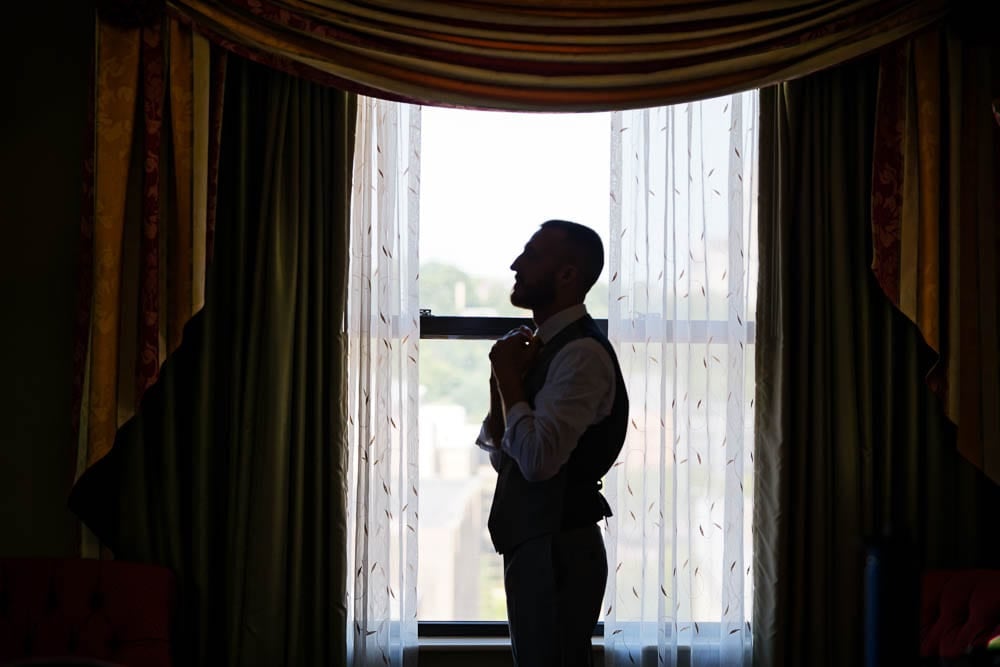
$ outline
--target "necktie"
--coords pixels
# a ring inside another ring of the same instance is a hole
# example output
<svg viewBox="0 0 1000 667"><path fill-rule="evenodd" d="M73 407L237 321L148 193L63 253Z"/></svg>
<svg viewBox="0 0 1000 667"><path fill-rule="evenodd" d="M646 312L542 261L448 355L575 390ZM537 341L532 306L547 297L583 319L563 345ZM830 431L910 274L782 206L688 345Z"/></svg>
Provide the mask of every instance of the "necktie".
<svg viewBox="0 0 1000 667"><path fill-rule="evenodd" d="M533 349L533 354L528 367L529 370L535 364L544 345L544 340L538 335L537 331L531 336L531 345Z"/></svg>

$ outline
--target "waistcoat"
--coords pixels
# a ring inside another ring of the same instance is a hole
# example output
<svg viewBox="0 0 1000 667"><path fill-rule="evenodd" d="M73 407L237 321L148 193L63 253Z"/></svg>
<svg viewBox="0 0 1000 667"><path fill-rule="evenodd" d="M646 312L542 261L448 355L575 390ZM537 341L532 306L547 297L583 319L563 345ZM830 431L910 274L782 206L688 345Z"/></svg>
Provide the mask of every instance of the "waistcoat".
<svg viewBox="0 0 1000 667"><path fill-rule="evenodd" d="M525 479L516 461L510 456L503 457L491 508L488 525L494 547L501 554L510 553L523 542L542 535L592 524L612 515L610 507L601 493L601 480L617 459L625 439L628 417L628 397L618 361L611 344L588 314L567 326L541 348L537 359L524 378L524 389L529 405L534 409L536 396L544 384L549 367L558 352L571 341L586 337L596 339L607 352L612 360L615 376L615 396L610 414L584 431L569 458L554 477L540 481L529 481Z"/></svg>

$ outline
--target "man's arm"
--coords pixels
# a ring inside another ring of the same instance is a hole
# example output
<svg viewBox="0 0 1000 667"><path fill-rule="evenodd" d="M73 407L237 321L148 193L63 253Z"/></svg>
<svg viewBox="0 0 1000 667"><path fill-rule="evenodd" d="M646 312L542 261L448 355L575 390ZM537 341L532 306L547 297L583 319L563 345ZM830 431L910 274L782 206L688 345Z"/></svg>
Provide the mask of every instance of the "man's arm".
<svg viewBox="0 0 1000 667"><path fill-rule="evenodd" d="M477 446L488 452L492 467L499 473L505 453L500 448L505 428L503 405L495 378L491 373L490 384L490 409L484 420L480 433L476 441Z"/></svg>
<svg viewBox="0 0 1000 667"><path fill-rule="evenodd" d="M521 384L524 371L537 352L537 345L531 343L532 333L528 327L522 326L508 332L505 336L495 343L490 353L491 366L490 389L490 410L483 423L477 442L479 447L489 452L492 466L499 472L505 455L501 448L502 441L506 426L506 405L510 395L521 395L523 391ZM500 366L502 376L497 374L496 354L498 349L502 349L504 362Z"/></svg>
<svg viewBox="0 0 1000 667"><path fill-rule="evenodd" d="M501 446L502 450L516 461L526 480L541 481L553 477L568 460L580 437L587 428L610 414L615 395L615 375L613 363L606 350L596 340L585 338L570 342L557 354L549 368L545 383L535 397L533 410L524 400L508 406L506 431Z"/></svg>

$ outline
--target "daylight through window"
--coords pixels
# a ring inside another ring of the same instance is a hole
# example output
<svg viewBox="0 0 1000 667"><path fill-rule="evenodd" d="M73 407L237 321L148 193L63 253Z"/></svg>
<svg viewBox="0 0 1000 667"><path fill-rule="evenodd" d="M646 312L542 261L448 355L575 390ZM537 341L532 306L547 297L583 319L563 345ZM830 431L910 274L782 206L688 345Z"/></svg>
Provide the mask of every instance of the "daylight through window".
<svg viewBox="0 0 1000 667"><path fill-rule="evenodd" d="M677 637L692 632L691 619L722 633L743 632L749 619L751 570L753 341L756 286L756 92L691 105L617 114L525 114L422 108L420 132L419 299L424 314L419 357L419 551L417 615L421 621L505 621L501 558L492 549L486 527L496 473L473 443L488 404L490 318L531 316L509 305L510 263L541 222L552 217L573 220L594 228L604 240L608 257L604 273L586 301L592 316L605 319L629 383L632 427L625 450L606 484L615 512L606 533L612 569L603 619L626 628L623 641L647 643L647 622L655 633L667 617ZM659 596L670 599L666 614L657 611Z"/></svg>

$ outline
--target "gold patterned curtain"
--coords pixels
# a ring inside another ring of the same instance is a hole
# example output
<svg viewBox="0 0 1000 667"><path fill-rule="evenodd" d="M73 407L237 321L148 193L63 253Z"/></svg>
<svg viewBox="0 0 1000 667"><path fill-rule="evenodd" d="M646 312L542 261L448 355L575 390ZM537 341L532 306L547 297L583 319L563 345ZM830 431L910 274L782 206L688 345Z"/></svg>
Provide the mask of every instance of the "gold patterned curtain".
<svg viewBox="0 0 1000 667"><path fill-rule="evenodd" d="M493 0L489 2L457 0L167 0L167 11L236 53L301 76L371 96L423 103L539 111L581 111L651 107L737 92L805 75L882 47L933 23L947 12L946 0L790 0L786 2L690 0Z"/></svg>
<svg viewBox="0 0 1000 667"><path fill-rule="evenodd" d="M981 30L976 16L967 13L940 29L923 33L882 53L873 178L873 268L878 282L894 304L917 325L924 339L939 357L927 380L942 402L948 419L957 425L958 450L996 482L1000 482L1000 328L998 324L1000 281L1000 128L992 116L991 103L1000 91L1000 49L994 37Z"/></svg>
<svg viewBox="0 0 1000 667"><path fill-rule="evenodd" d="M109 11L98 13L90 114L87 126L74 374L73 421L78 440L76 476L110 451L118 427L134 413L146 389L156 381L162 361L179 345L184 325L203 304L206 266L213 252L215 188L225 55L188 27L158 11L148 16L121 16Z"/></svg>

